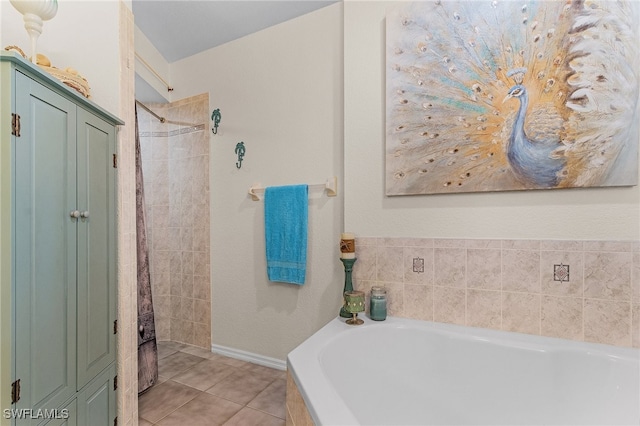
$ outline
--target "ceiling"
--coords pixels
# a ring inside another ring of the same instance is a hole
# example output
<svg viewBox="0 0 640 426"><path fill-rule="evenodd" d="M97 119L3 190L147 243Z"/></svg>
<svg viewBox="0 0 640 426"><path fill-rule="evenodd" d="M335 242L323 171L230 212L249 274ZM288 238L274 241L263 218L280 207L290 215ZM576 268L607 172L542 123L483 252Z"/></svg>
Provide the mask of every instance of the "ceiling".
<svg viewBox="0 0 640 426"><path fill-rule="evenodd" d="M131 0L135 23L169 64L174 62L236 39L308 13L341 0L207 0ZM153 103L164 103L168 101L136 73L135 84L135 96L138 101Z"/></svg>
<svg viewBox="0 0 640 426"><path fill-rule="evenodd" d="M231 41L329 5L340 0L251 0L132 0L132 5L135 23L166 60L171 63L211 48Z"/></svg>

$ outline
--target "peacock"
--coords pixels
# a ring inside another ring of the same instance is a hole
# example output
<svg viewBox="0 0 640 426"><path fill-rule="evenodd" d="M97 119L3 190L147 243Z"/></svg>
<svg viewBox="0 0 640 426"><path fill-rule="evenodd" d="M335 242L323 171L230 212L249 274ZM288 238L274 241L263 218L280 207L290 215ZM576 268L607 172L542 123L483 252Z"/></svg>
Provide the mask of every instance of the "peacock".
<svg viewBox="0 0 640 426"><path fill-rule="evenodd" d="M639 75L640 64L638 31L640 3L634 0L604 1L569 0L563 1L441 1L404 2L387 13L386 90L386 190L389 195L635 185L638 177Z"/></svg>

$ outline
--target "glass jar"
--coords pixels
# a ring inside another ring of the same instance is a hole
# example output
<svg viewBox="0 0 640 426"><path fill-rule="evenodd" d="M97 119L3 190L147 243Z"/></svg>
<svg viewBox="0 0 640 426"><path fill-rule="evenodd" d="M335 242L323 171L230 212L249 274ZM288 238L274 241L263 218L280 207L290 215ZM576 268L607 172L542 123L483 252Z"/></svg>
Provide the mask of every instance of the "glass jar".
<svg viewBox="0 0 640 426"><path fill-rule="evenodd" d="M386 319L387 313L387 302L386 291L385 287L378 286L374 286L371 290L370 303L370 319L377 321L382 321Z"/></svg>

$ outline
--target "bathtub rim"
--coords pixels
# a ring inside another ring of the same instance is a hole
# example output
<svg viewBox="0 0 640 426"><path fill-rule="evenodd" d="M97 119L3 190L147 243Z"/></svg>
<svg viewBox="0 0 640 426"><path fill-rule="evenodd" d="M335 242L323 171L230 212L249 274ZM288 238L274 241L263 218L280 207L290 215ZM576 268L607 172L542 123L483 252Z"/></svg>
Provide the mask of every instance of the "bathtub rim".
<svg viewBox="0 0 640 426"><path fill-rule="evenodd" d="M367 317L360 315L365 324L358 326L347 325L344 318L336 317L290 352L287 357L287 367L306 405L312 419L316 425L359 425L357 418L331 384L322 369L321 358L323 351L331 341L347 333L354 333L374 327L423 329L443 333L448 333L469 338L493 341L499 343L532 348L550 346L571 351L594 352L609 356L626 358L631 357L640 361L640 348L623 347L537 335L435 322L397 317L389 317L384 321L374 321Z"/></svg>

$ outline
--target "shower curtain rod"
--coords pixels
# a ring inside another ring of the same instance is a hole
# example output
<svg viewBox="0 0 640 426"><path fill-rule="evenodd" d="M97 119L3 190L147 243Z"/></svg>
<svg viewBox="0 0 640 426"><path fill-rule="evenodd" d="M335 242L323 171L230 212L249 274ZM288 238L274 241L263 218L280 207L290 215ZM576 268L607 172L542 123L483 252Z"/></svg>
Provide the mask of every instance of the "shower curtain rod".
<svg viewBox="0 0 640 426"><path fill-rule="evenodd" d="M173 87L162 78L159 73L155 71L151 65L146 62L137 52L135 52L135 56L153 75L167 87L167 91L170 92L174 91Z"/></svg>
<svg viewBox="0 0 640 426"><path fill-rule="evenodd" d="M158 119L161 123L165 123L166 119L165 118L158 115L141 102L137 100L135 102L148 112Z"/></svg>

